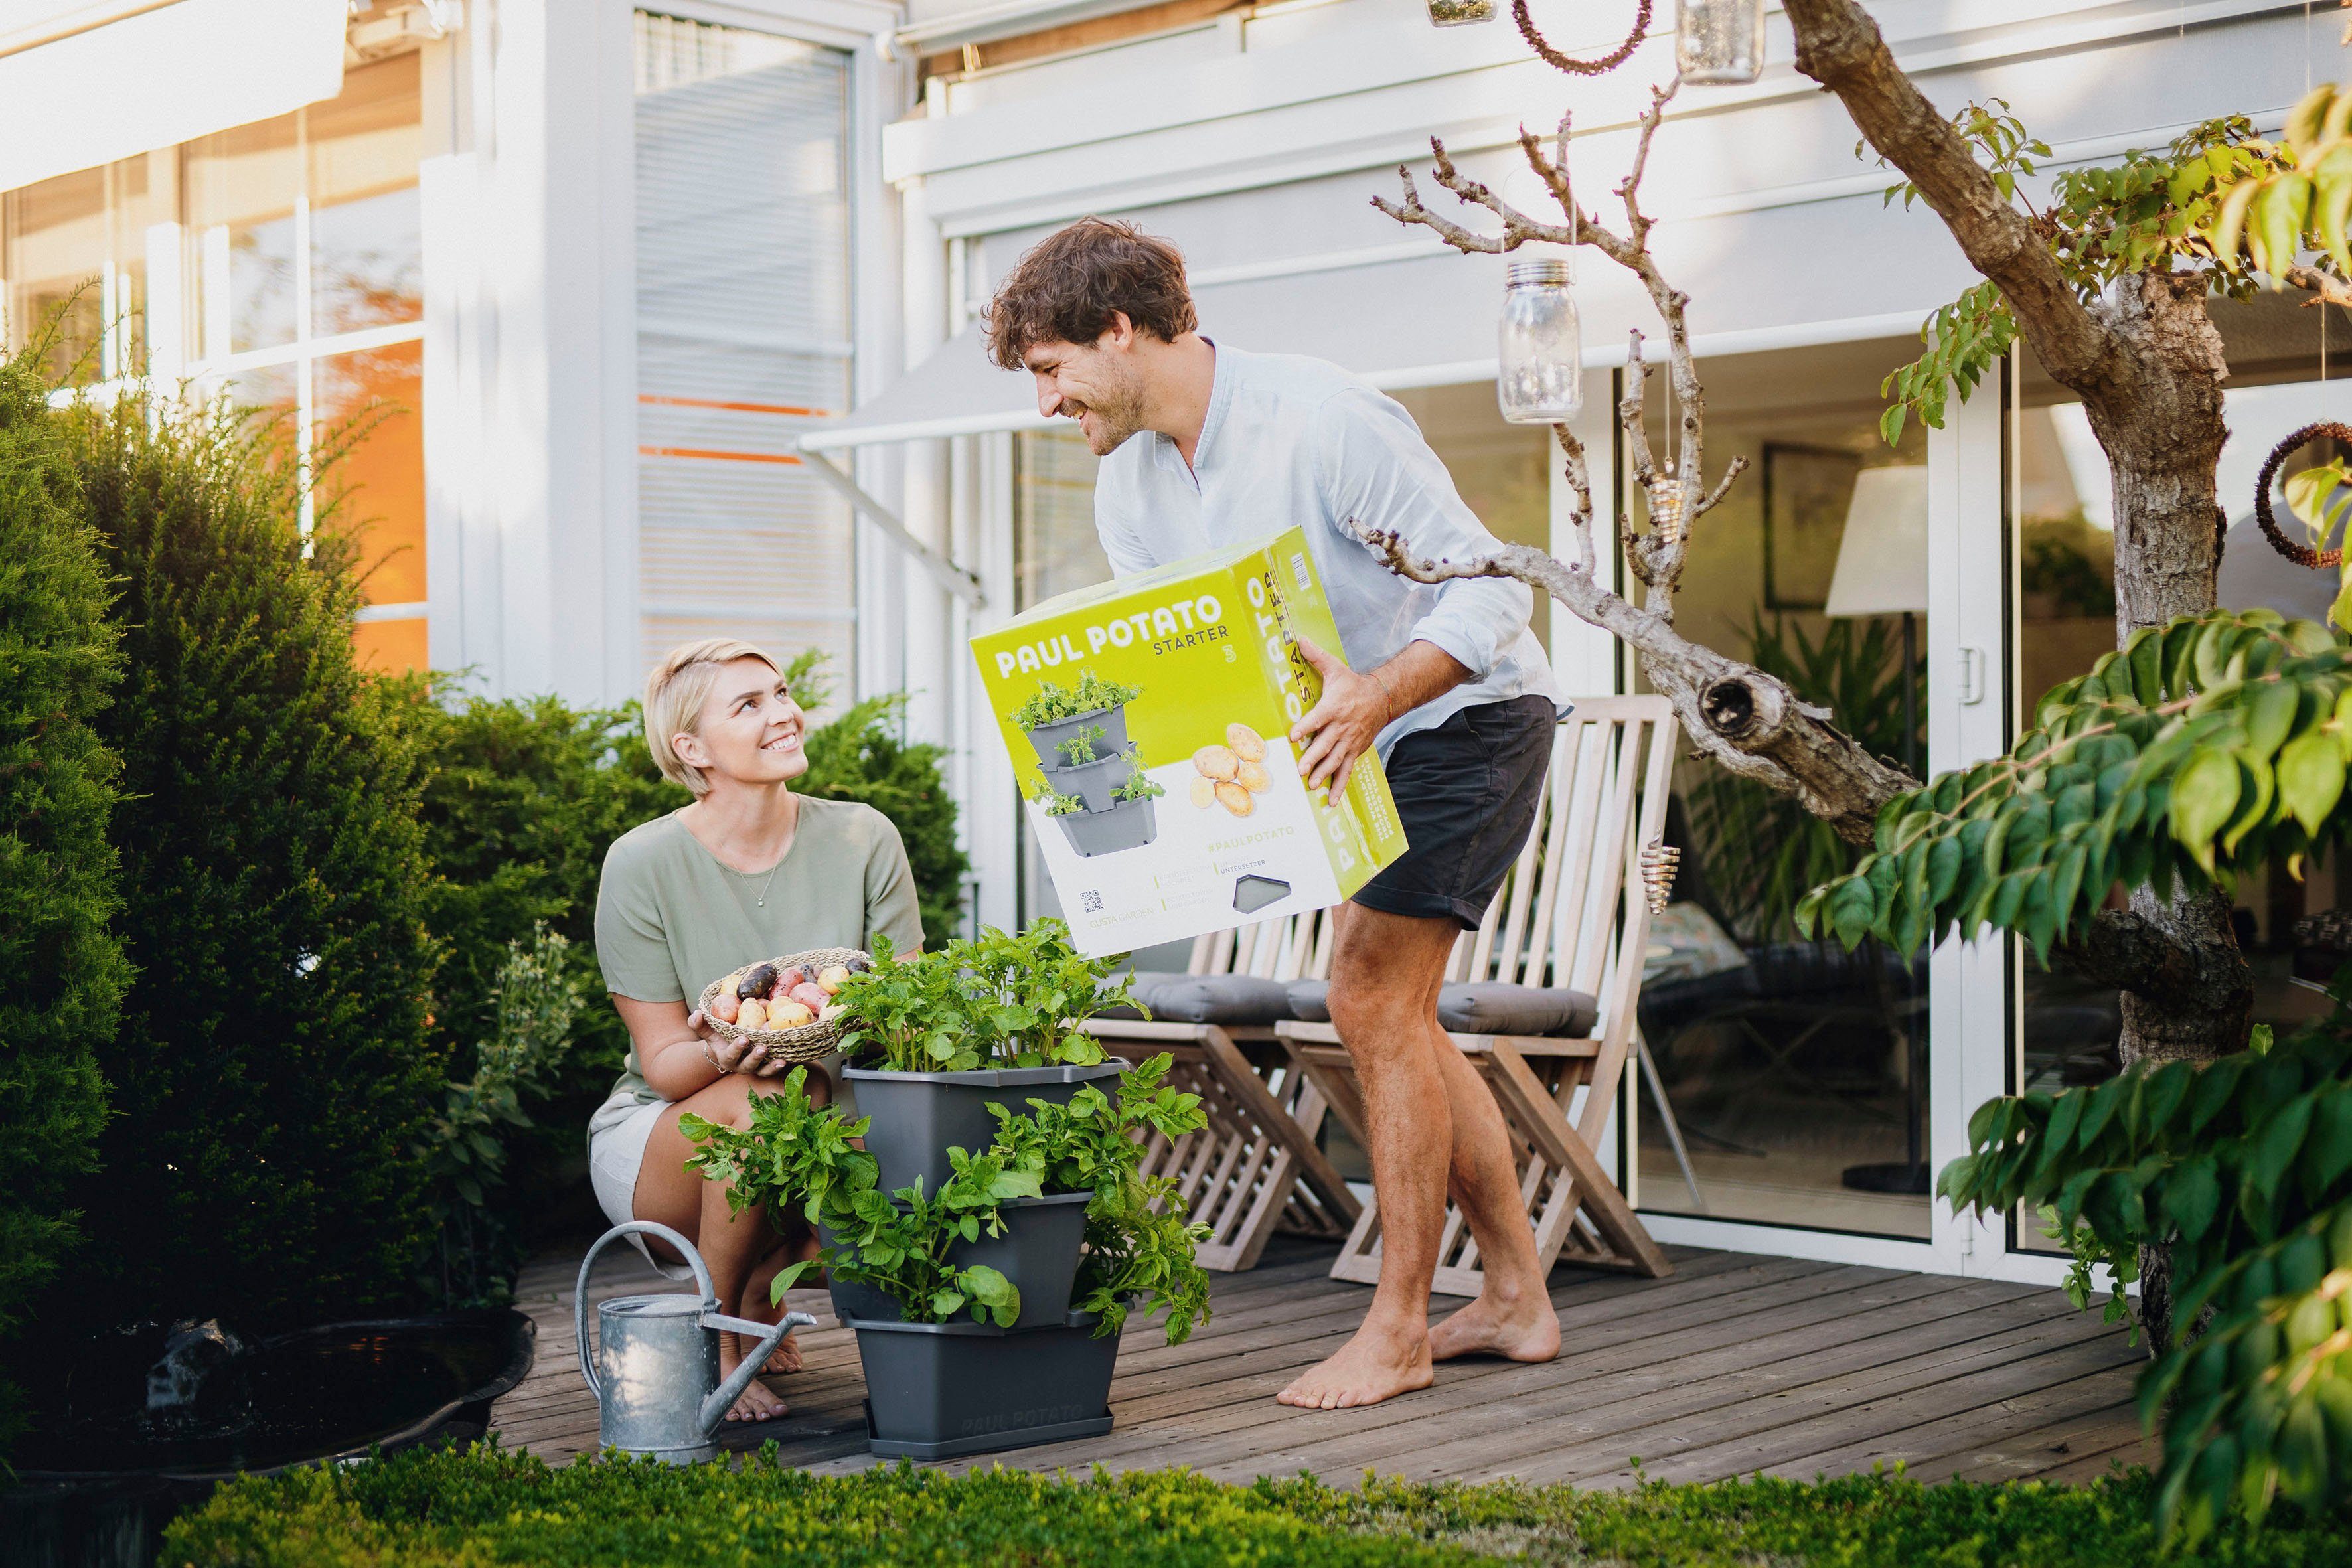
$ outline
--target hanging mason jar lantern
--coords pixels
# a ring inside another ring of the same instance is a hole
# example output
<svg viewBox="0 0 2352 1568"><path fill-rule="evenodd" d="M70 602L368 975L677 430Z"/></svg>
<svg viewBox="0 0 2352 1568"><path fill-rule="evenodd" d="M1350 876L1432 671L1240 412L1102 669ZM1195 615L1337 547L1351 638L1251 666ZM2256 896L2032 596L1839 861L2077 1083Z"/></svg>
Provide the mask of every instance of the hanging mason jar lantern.
<svg viewBox="0 0 2352 1568"><path fill-rule="evenodd" d="M1581 408L1580 328L1572 295L1570 263L1564 258L1513 260L1507 268L1505 298L1499 322L1497 397L1503 418L1516 424L1550 424L1570 420Z"/></svg>
<svg viewBox="0 0 2352 1568"><path fill-rule="evenodd" d="M1696 84L1747 84L1759 79L1763 64L1765 45L1763 0L1679 0L1676 36L1676 65L1682 80Z"/></svg>
<svg viewBox="0 0 2352 1568"><path fill-rule="evenodd" d="M1425 0L1428 16L1433 25L1443 27L1490 21L1496 16L1496 0Z"/></svg>

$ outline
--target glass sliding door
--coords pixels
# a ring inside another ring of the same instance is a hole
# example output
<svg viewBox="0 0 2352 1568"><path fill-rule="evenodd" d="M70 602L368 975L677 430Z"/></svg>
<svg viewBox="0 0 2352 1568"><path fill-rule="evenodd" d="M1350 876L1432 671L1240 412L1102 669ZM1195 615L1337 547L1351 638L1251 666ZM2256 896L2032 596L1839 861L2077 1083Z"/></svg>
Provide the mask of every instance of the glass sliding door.
<svg viewBox="0 0 2352 1568"><path fill-rule="evenodd" d="M639 489L643 654L648 661L681 641L714 635L747 637L787 658L814 648L827 657L830 687L845 698L854 688L855 586L852 518L845 501L802 466L792 442L811 422L849 407L852 373L848 138L850 58L845 52L749 30L640 12L635 17Z"/></svg>
<svg viewBox="0 0 2352 1568"><path fill-rule="evenodd" d="M2007 425L2013 524L2013 710L2021 731L2043 691L2084 671L2116 644L2111 473L2079 401L2021 356ZM2306 570L2278 555L2260 533L2253 512L2253 479L2265 455L2292 430L2318 420L2352 421L2352 379L2339 379L2352 334L2340 310L2298 310L2284 296L2264 296L2251 304L2214 304L2230 363L2223 411L2229 430L2216 478L2227 525L2217 595L2224 608L2270 607L2290 617L2324 621L2338 584L2334 572ZM2232 925L2255 973L2254 1020L2284 1027L2326 1010L2320 986L2352 955L2352 922L2339 856L2308 856L2298 874L2283 861L2252 870L2233 889ZM2118 994L2019 953L2013 960L2018 1006L2012 1023L2011 1081L2017 1092L2049 1091L2103 1081L2122 1070ZM2040 1215L2015 1215L2015 1246L2026 1251L2056 1251ZM2274 480L2272 506L2291 538L2299 533ZM2289 471L2326 460L2328 451L2315 447L2285 466Z"/></svg>
<svg viewBox="0 0 2352 1568"><path fill-rule="evenodd" d="M1666 838L1685 850L1672 905L1654 921L1640 1017L1669 1112L1644 1095L1635 1158L1643 1210L1917 1240L1928 1238L1928 959L1801 939L1792 915L1806 890L1853 866L1859 853L1790 798L1695 757L1676 763ZM1927 752L1927 442L1915 421L1893 448L1878 436L1881 379L1916 353L1915 342L1862 342L1722 357L1703 363L1709 484L1736 455L1749 464L1724 503L1696 524L1675 610L1684 635L1777 674L1876 752L1923 771ZM1670 429L1663 374L1651 377L1649 429ZM1646 510L1622 452L1618 469L1637 518Z"/></svg>

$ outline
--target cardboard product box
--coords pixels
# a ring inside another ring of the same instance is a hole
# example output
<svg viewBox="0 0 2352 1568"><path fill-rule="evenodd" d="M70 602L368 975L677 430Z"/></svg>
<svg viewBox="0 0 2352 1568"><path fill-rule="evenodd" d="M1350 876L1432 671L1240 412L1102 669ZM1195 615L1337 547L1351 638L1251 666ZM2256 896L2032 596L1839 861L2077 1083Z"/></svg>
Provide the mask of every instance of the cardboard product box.
<svg viewBox="0 0 2352 1568"><path fill-rule="evenodd" d="M1053 599L972 642L989 706L999 721L1037 842L1079 951L1091 955L1121 952L1339 903L1402 853L1407 844L1377 756L1369 751L1355 762L1339 804L1305 787L1287 731L1318 699L1321 682L1297 646L1302 634L1330 651L1341 647L1302 531L1293 529L1247 547L1212 552Z"/></svg>

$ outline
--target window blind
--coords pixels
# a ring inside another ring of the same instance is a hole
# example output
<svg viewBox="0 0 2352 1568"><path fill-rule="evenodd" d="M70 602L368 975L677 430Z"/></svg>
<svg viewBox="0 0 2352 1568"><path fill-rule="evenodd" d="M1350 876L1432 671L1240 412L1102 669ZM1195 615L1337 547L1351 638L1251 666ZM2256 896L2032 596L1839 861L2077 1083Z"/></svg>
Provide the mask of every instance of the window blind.
<svg viewBox="0 0 2352 1568"><path fill-rule="evenodd" d="M749 637L787 658L810 647L828 653L835 690L853 690L855 591L850 510L791 454L796 432L848 406L852 374L847 176L848 55L763 33L638 12L635 18L640 585L642 647L647 663L679 642L717 634Z"/></svg>

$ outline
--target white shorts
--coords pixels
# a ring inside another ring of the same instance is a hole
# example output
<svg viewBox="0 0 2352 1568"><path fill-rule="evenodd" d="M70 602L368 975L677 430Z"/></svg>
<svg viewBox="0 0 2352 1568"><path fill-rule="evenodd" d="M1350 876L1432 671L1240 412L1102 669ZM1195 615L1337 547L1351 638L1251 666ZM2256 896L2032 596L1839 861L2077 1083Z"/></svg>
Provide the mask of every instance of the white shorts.
<svg viewBox="0 0 2352 1568"><path fill-rule="evenodd" d="M638 1106L624 1119L596 1131L590 1140L590 1172L594 1193L610 1223L616 1226L634 1220L634 1192L651 1133L669 1102L656 1100ZM647 1248L644 1233L632 1233L627 1238L648 1264L667 1279L690 1280L694 1276L691 1267L656 1260Z"/></svg>

